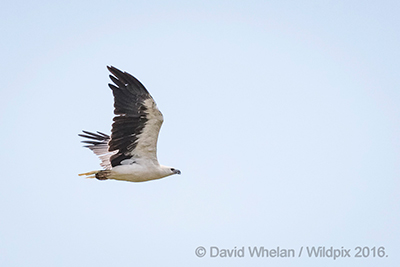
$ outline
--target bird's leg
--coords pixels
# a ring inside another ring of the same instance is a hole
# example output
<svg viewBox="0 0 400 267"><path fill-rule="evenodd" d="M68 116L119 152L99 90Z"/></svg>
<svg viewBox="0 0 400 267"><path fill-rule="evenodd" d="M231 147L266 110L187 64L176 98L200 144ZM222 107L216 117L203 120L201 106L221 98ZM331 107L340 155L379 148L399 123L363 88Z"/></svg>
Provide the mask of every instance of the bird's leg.
<svg viewBox="0 0 400 267"><path fill-rule="evenodd" d="M80 176L84 176L84 175L88 176L85 178L97 178L99 180L107 180L109 175L111 174L110 170L96 170L98 171L93 171L85 173L77 174Z"/></svg>
<svg viewBox="0 0 400 267"><path fill-rule="evenodd" d="M96 174L100 171L92 171L90 172L78 174L80 176L85 176L83 175L89 176L85 178L95 178L95 175L92 174Z"/></svg>

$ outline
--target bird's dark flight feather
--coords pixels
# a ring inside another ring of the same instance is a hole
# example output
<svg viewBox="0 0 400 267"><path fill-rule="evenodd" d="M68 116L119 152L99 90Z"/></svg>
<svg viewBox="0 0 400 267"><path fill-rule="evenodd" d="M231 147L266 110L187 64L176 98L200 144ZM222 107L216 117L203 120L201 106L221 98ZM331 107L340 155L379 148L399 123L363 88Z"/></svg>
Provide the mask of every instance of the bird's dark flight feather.
<svg viewBox="0 0 400 267"><path fill-rule="evenodd" d="M110 158L111 164L113 167L119 165L122 160L132 158L131 152L135 149L138 136L143 130L147 121L146 114L146 108L144 105L144 101L151 97L149 93L143 85L134 77L128 73L120 71L116 68L111 66L106 68L115 76L110 75L111 80L113 81L115 85L109 84L114 96L114 114L116 115L113 120L111 138L108 144L110 152L118 150L118 152Z"/></svg>

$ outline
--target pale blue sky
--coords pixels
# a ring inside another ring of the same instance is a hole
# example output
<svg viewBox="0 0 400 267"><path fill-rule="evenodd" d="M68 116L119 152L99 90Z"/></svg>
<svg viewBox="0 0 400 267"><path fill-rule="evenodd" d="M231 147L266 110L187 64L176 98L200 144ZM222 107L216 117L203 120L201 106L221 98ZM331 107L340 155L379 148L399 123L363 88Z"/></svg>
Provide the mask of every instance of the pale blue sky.
<svg viewBox="0 0 400 267"><path fill-rule="evenodd" d="M0 148L1 167L0 194L0 266L9 266L338 266L394 266L400 262L400 181L400 74L400 5L398 1L71 1L64 3L49 1L7 1L1 6L1 50ZM99 160L88 150L83 148L77 135L82 129L109 133L113 114L113 102L106 65L112 65L136 76L152 94L165 117L159 140L159 162L181 169L182 175L145 183L88 180L78 177L78 173L99 169ZM320 246L351 249L352 258L335 259L323 258L251 258L248 254L243 258L199 258L194 254L197 246L227 248L255 246L293 248L298 253L301 247ZM356 246L385 247L388 257L354 258Z"/></svg>

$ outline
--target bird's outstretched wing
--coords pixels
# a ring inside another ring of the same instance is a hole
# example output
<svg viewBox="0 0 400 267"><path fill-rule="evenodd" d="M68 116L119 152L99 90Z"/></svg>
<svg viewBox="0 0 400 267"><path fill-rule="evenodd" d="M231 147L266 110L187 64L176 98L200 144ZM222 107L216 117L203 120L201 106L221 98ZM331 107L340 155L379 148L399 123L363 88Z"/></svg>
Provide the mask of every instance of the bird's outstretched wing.
<svg viewBox="0 0 400 267"><path fill-rule="evenodd" d="M129 164L139 159L143 159L152 161L158 165L156 152L158 136L160 128L163 122L163 117L152 97L141 82L127 72L123 72L111 65L108 69L112 74L109 78L115 83L108 86L113 90L114 100L114 112L115 116L113 120L111 138L108 142L108 151L114 153L109 159L112 167L123 164Z"/></svg>

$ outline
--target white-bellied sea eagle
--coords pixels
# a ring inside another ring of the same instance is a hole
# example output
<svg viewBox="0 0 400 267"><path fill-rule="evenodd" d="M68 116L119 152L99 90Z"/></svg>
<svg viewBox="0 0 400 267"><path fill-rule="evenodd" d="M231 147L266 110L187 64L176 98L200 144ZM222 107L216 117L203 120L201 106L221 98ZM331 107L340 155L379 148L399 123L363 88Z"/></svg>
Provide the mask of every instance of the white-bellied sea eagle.
<svg viewBox="0 0 400 267"><path fill-rule="evenodd" d="M88 144L84 146L93 151L101 160L101 166L105 169L79 174L81 176L86 175L87 178L96 178L100 180L114 179L135 182L140 182L158 179L175 174L182 173L177 169L165 166L159 164L157 158L157 141L160 128L163 122L163 116L157 107L155 101L141 82L127 72L123 72L112 66L107 68L112 74L110 78L114 84L109 84L114 96L114 117L112 126L111 137L101 132L94 133L86 131L78 135L87 139L81 142Z"/></svg>

